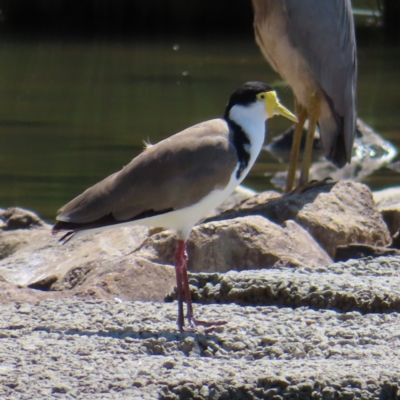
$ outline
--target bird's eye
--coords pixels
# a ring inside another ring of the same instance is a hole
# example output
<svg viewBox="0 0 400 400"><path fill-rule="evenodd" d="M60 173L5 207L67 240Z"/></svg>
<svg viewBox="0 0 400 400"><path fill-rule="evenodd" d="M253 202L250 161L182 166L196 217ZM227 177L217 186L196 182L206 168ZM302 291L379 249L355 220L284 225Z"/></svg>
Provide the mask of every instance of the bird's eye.
<svg viewBox="0 0 400 400"><path fill-rule="evenodd" d="M264 93L260 93L257 95L257 99L261 101L264 101L265 99L265 95Z"/></svg>

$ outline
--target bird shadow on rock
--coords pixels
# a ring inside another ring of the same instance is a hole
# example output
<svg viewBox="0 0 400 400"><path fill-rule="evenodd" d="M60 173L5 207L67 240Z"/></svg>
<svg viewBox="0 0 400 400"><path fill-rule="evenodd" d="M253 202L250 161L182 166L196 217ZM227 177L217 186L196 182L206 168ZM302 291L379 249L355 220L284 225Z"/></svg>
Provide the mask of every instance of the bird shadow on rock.
<svg viewBox="0 0 400 400"><path fill-rule="evenodd" d="M52 330L41 327L37 330L49 333L71 336L101 337L124 340L128 348L132 342L143 341L142 345L146 348L147 353L154 355L167 355L167 346L170 352L172 347L176 346L180 350L187 355L193 352L200 356L209 356L212 343L218 345L222 344L220 337L216 334L203 332L190 332L186 331L182 332L171 330L154 330L148 331L144 330L138 331L131 328L107 330L108 331L88 331L76 329L60 330Z"/></svg>

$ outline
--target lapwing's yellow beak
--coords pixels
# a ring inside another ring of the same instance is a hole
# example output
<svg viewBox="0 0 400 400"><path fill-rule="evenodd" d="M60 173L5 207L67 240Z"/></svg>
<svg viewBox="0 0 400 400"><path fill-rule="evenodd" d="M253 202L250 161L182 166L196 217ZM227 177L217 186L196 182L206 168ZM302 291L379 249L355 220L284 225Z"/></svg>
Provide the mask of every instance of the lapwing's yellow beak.
<svg viewBox="0 0 400 400"><path fill-rule="evenodd" d="M273 117L275 115L280 115L296 123L298 122L298 118L282 105L280 103L278 99L275 91L264 92L267 112L269 117Z"/></svg>

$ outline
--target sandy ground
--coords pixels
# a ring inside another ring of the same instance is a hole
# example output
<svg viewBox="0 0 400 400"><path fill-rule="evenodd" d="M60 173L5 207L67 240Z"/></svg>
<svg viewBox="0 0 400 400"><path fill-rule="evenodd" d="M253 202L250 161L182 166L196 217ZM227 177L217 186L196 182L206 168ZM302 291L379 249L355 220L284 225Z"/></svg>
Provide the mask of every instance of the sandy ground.
<svg viewBox="0 0 400 400"><path fill-rule="evenodd" d="M332 292L342 293L348 290L370 302L374 293L374 270L381 265L387 266L375 273L381 299L391 299L392 309L384 312L342 311L327 309L326 303L309 307L300 306L295 308L279 305L279 299L271 300L269 305L245 306L234 304L195 304L195 314L203 319L227 322L209 333L200 328L195 332L178 333L176 326L176 303L105 301L87 301L76 298L43 301L37 304L19 303L2 304L0 315L0 399L11 399L231 399L400 399L400 315L397 309L399 302L390 291L399 284L399 259L366 261L359 272L355 268L344 271L345 264L336 264L336 273L310 272L309 280L313 280L310 291L319 292L317 275L321 276L325 292L331 275ZM305 282L307 271L299 271L286 278L286 282ZM243 287L245 279L239 279L241 274L234 274L232 286ZM259 271L259 283L268 276L265 271ZM284 270L276 272L280 277ZM342 284L336 282L341 276ZM365 287L373 288L365 292Z"/></svg>

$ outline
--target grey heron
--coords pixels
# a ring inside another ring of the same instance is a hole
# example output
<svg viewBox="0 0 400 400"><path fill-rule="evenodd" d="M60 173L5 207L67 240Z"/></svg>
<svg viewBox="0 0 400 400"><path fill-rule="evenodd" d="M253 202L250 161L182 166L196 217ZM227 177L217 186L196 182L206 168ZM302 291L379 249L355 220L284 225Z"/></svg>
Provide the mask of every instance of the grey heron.
<svg viewBox="0 0 400 400"><path fill-rule="evenodd" d="M299 185L303 189L308 184L314 134L318 124L324 156L339 168L350 162L355 133L356 113L356 89L357 67L355 32L350 0L252 0L254 12L254 28L256 41L265 57L271 66L292 88L295 99L295 112L299 120L295 128L285 191L290 191L294 186L302 132L306 119L309 119Z"/></svg>

